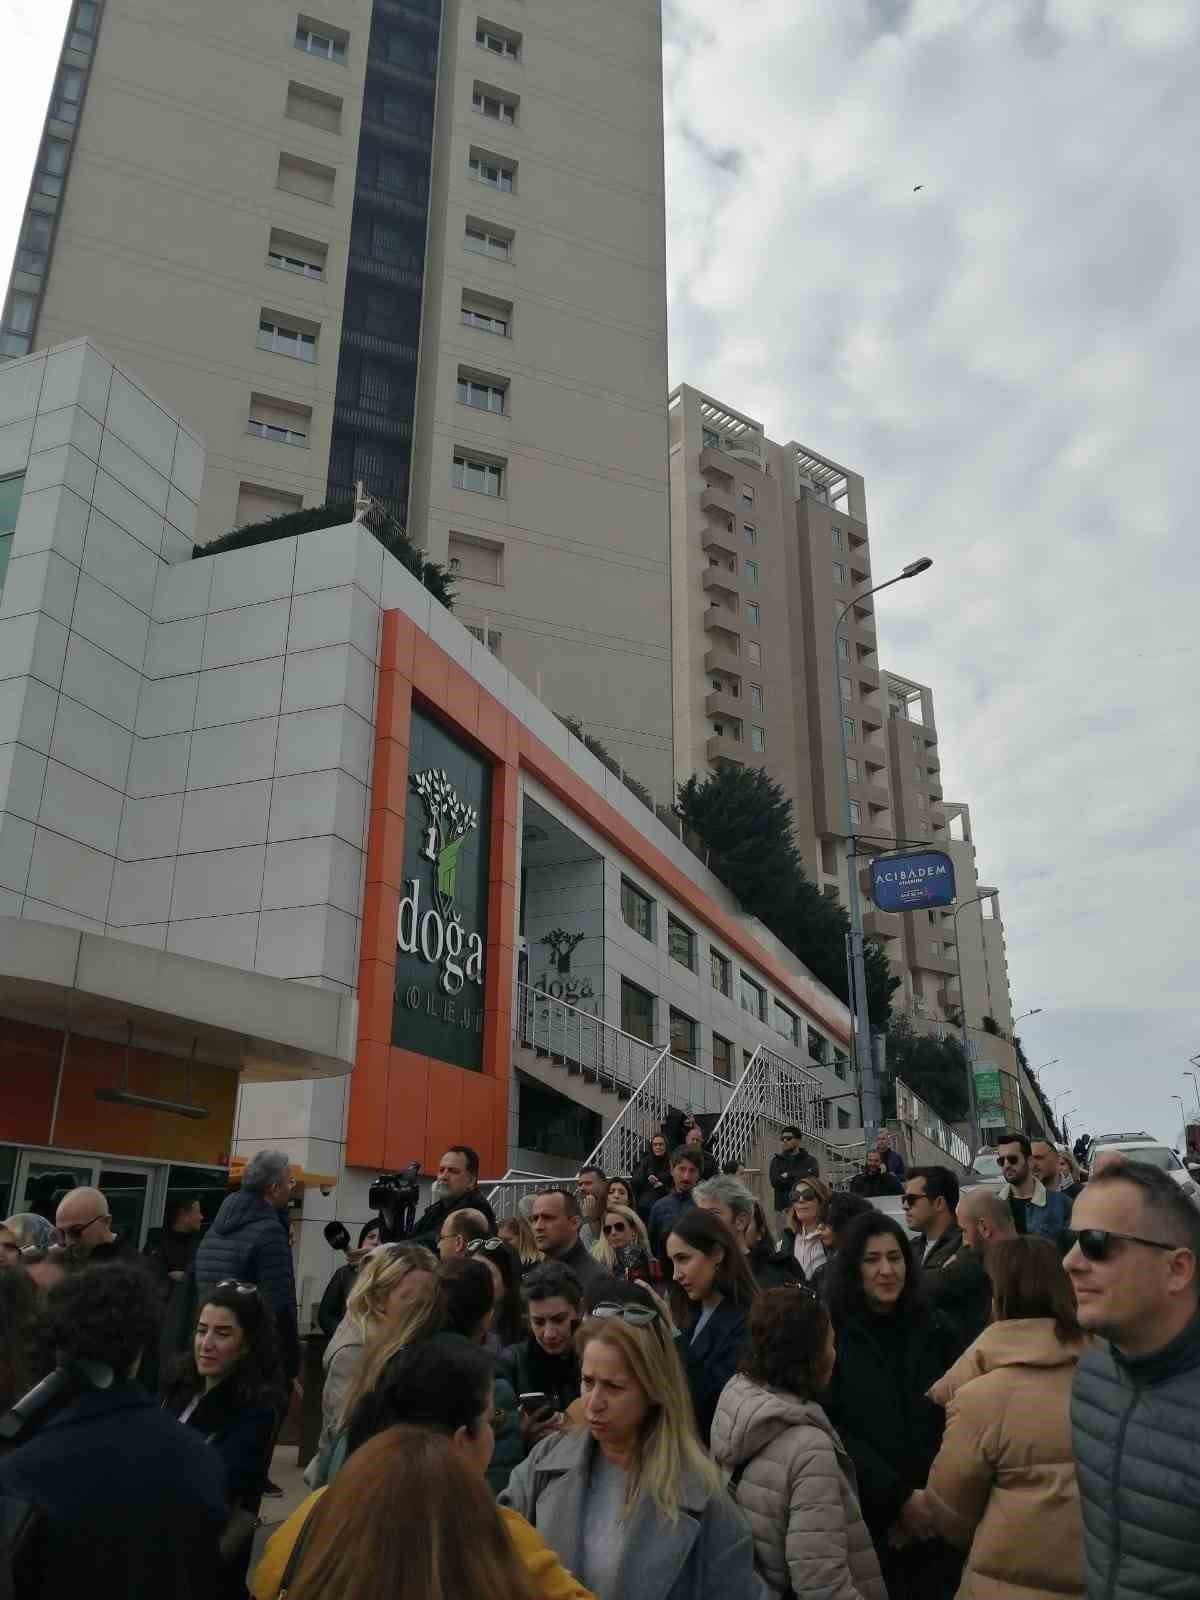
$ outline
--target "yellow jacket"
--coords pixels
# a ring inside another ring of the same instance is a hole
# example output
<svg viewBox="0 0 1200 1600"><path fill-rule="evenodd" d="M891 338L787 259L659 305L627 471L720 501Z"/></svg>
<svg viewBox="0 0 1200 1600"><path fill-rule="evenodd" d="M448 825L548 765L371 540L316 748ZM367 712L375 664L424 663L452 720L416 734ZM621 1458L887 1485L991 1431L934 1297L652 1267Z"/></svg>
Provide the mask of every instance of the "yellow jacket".
<svg viewBox="0 0 1200 1600"><path fill-rule="evenodd" d="M525 1518L511 1509L499 1506L498 1510L518 1555L540 1587L544 1600L594 1600L593 1596L562 1566L554 1552ZM326 1490L322 1488L313 1492L272 1535L251 1580L250 1589L255 1600L275 1600L289 1557L309 1512Z"/></svg>

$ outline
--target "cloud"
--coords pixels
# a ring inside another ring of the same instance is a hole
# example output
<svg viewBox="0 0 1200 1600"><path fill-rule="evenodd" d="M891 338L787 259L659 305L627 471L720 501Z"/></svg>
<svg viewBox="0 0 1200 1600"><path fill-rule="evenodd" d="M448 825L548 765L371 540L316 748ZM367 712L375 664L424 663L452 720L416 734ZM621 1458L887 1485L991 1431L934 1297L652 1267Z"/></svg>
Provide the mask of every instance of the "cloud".
<svg viewBox="0 0 1200 1600"><path fill-rule="evenodd" d="M1200 15L1192 4L1078 0L748 0L678 0L667 18L668 229L673 382L687 381L865 473L877 575L921 553L935 557L931 574L880 602L881 661L934 687L947 796L971 803L982 876L1002 889L1015 1009L1044 1008L1024 1029L1032 1060L1062 1056L1054 1085L1075 1086L1087 1122L1172 1128L1180 1073L1200 1045L1192 961L1196 922L1189 866L1200 854L1195 673L1200 541L1191 533L1199 479L1193 432L1200 232L1192 200Z"/></svg>

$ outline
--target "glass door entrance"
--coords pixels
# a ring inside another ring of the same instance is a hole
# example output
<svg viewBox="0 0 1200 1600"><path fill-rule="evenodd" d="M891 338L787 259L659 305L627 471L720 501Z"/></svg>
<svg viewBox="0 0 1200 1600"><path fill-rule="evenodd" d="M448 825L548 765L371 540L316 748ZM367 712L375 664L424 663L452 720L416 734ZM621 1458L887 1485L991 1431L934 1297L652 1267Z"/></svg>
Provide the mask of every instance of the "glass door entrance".
<svg viewBox="0 0 1200 1600"><path fill-rule="evenodd" d="M137 1163L78 1154L39 1151L23 1153L18 1162L14 1192L13 1212L36 1212L53 1224L58 1205L69 1188L96 1187L105 1195L117 1234L139 1250L144 1245L150 1216L155 1214L154 1201L162 1202L157 1189L166 1182L166 1169Z"/></svg>

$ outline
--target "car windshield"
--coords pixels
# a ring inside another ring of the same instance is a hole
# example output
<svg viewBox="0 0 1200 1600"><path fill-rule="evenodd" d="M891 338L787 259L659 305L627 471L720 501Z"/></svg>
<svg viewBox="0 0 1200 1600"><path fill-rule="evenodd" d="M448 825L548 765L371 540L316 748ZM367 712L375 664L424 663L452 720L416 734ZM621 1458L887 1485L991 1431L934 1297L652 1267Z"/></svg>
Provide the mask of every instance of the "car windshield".
<svg viewBox="0 0 1200 1600"><path fill-rule="evenodd" d="M1124 1149L1123 1153L1129 1160L1148 1164L1165 1172L1180 1169L1181 1163L1175 1153L1166 1147L1133 1147Z"/></svg>
<svg viewBox="0 0 1200 1600"><path fill-rule="evenodd" d="M998 1159L994 1154L983 1153L976 1156L973 1166L973 1170L981 1179L992 1179L1000 1176Z"/></svg>

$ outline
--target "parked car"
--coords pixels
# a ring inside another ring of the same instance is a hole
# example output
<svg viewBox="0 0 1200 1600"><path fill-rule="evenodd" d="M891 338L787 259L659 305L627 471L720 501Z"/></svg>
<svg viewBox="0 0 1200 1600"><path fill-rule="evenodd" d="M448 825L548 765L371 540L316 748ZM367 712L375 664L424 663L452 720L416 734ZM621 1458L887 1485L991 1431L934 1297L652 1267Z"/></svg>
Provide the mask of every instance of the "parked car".
<svg viewBox="0 0 1200 1600"><path fill-rule="evenodd" d="M1119 1150L1131 1160L1147 1163L1167 1172L1191 1199L1200 1207L1200 1187L1181 1159L1174 1151L1145 1131L1101 1135L1093 1140L1090 1155L1091 1160L1102 1150Z"/></svg>

